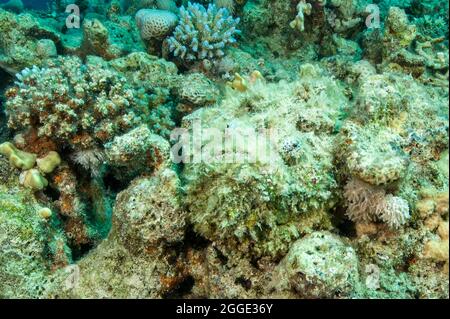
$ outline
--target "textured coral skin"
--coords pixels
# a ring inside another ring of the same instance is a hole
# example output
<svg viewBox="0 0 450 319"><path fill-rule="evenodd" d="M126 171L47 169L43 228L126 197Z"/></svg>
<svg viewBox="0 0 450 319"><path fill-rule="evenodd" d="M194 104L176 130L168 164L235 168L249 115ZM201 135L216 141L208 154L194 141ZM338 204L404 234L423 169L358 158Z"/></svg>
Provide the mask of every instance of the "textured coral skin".
<svg viewBox="0 0 450 319"><path fill-rule="evenodd" d="M110 0L59 0L34 10L14 0L0 6L0 298L229 298L448 299L449 195L449 61L448 2L439 0ZM71 28L66 6L74 2L80 7L80 28ZM27 1L34 7L39 1Z"/></svg>

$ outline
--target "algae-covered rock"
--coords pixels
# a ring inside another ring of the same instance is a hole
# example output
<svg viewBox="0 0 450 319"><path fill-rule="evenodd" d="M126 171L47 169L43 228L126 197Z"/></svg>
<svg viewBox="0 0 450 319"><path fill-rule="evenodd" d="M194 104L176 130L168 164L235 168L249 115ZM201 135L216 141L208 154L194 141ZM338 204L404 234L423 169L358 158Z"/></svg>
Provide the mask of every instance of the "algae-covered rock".
<svg viewBox="0 0 450 319"><path fill-rule="evenodd" d="M167 166L170 160L170 145L165 139L158 135L152 133L147 126L143 125L125 134L117 137L111 142L105 145L105 153L109 163L117 171L116 175L118 178L127 177L134 177L142 173L150 172L163 166Z"/></svg>
<svg viewBox="0 0 450 319"><path fill-rule="evenodd" d="M358 282L359 278L358 267L358 259L355 250L350 246L342 242L338 237L327 232L316 232L299 240L292 245L287 255L281 262L279 266L279 274L275 277L278 282L279 287L286 286L287 289L292 289L303 298L324 298L339 297L347 295L352 291Z"/></svg>
<svg viewBox="0 0 450 319"><path fill-rule="evenodd" d="M43 39L47 39L56 43L60 43L60 36L56 30L42 23L29 13L15 15L0 8L0 31L3 36L0 40L0 68L13 75L26 67L30 67L34 65L39 65L47 58L41 54L42 42L39 42Z"/></svg>

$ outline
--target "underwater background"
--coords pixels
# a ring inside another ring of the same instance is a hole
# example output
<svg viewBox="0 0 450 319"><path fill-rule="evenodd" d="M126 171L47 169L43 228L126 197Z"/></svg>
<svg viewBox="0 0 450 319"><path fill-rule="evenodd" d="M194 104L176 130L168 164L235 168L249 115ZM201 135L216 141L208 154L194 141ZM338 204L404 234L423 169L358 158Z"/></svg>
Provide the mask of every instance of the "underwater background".
<svg viewBox="0 0 450 319"><path fill-rule="evenodd" d="M423 0L176 0L46 0L0 0L0 298L402 298L449 298L449 151L449 1Z"/></svg>

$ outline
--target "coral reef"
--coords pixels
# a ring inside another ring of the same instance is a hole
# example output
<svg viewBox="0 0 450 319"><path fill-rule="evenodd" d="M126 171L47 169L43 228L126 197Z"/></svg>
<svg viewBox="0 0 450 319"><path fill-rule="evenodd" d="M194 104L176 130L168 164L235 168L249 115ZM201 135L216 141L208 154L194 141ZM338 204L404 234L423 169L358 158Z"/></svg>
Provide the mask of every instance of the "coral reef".
<svg viewBox="0 0 450 319"><path fill-rule="evenodd" d="M377 218L388 224L391 228L397 228L403 225L410 217L408 204L404 199L388 194L386 195L383 189L375 187L358 180L352 180L344 187L344 195L348 203L348 207L347 216L353 221L363 223L373 222L375 218Z"/></svg>
<svg viewBox="0 0 450 319"><path fill-rule="evenodd" d="M232 298L449 299L449 63L448 2L433 0L194 0L78 0L38 1L3 0L0 7L0 298Z"/></svg>

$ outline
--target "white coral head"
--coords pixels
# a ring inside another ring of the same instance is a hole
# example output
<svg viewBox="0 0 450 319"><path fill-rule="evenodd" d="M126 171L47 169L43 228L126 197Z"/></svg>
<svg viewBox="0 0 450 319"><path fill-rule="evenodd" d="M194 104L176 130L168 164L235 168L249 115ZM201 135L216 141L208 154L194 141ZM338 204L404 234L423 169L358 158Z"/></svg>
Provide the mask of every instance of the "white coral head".
<svg viewBox="0 0 450 319"><path fill-rule="evenodd" d="M167 36L171 33L178 23L178 19L177 15L172 12L166 10L150 9L142 9L137 12L136 17L136 24L140 31L141 36L143 40L149 40L155 38L159 39Z"/></svg>
<svg viewBox="0 0 450 319"><path fill-rule="evenodd" d="M380 219L391 227L396 229L405 224L410 217L409 210L409 206L406 200L400 197L394 196L390 194L385 197L380 217Z"/></svg>

